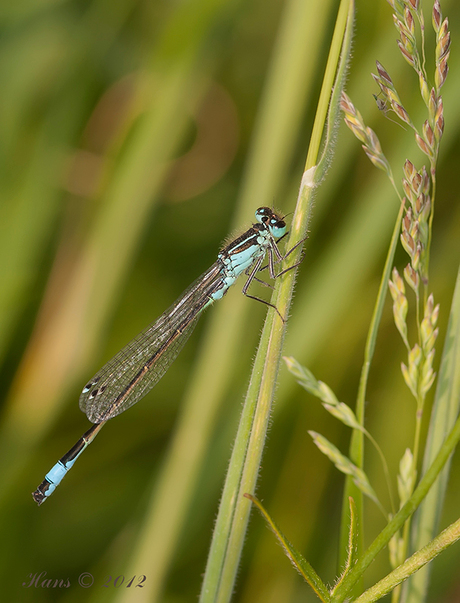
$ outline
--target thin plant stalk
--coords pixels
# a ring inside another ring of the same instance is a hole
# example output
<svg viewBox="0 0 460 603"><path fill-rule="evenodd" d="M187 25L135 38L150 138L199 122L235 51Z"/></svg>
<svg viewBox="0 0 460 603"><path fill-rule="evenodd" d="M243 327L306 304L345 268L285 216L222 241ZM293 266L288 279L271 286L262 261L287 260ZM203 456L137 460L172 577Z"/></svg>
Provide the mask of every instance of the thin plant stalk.
<svg viewBox="0 0 460 603"><path fill-rule="evenodd" d="M405 206L401 205L396 220L391 239L389 248L369 329L364 352L364 360L359 385L355 414L360 423L364 428L364 415L367 386L372 359L374 354L378 330L381 320L387 292L387 284L390 276L396 249L399 241L400 226ZM340 552L343 556L346 552L346 545L348 538L349 497L353 498L356 505L358 517L362 520L363 506L363 497L362 493L349 476L347 476L342 505L341 542ZM362 469L364 460L364 433L360 430L354 430L351 441L349 457L352 462ZM361 530L359 542L362 548L363 534ZM364 525L361 520L360 525Z"/></svg>
<svg viewBox="0 0 460 603"><path fill-rule="evenodd" d="M250 501L242 496L246 492L253 493L259 471L282 350L285 326L276 312L270 310L264 327L228 472L215 529L201 594L200 602L229 601L232 593L250 511ZM342 0L340 7L314 127L311 144L288 244L288 249L302 241L306 231L314 188L316 184L314 164L316 164L327 115L327 106L332 107L328 122L333 124L338 105L350 49L351 27L354 6L352 1ZM273 300L282 316L288 316L295 278L294 271L290 271L276 285ZM329 135L323 154L323 159L332 152L333 136ZM329 102L334 92L334 102ZM289 262L295 262L296 258L292 258ZM322 175L323 168L317 173Z"/></svg>
<svg viewBox="0 0 460 603"><path fill-rule="evenodd" d="M460 440L460 416L442 445L433 462L422 478L409 499L382 531L364 553L360 556L359 560L340 585L335 593L334 603L342 603L350 594L352 590L379 552L386 546L393 535L400 529L417 508L427 494L451 455Z"/></svg>
<svg viewBox="0 0 460 603"><path fill-rule="evenodd" d="M444 530L439 535L423 548L415 553L402 564L366 591L356 599L354 603L372 603L380 599L394 589L410 576L414 574L424 567L439 554L460 539L460 518Z"/></svg>
<svg viewBox="0 0 460 603"><path fill-rule="evenodd" d="M460 362L460 270L457 279L442 357L429 431L424 457L423 472L429 467L443 442L450 426L458 415L460 402L460 373L458 369ZM445 495L450 465L450 458L441 474L416 513L413 524L412 549L419 550L435 535ZM425 599L428 587L430 566L426 566L408 580L406 596L407 603L416 603Z"/></svg>

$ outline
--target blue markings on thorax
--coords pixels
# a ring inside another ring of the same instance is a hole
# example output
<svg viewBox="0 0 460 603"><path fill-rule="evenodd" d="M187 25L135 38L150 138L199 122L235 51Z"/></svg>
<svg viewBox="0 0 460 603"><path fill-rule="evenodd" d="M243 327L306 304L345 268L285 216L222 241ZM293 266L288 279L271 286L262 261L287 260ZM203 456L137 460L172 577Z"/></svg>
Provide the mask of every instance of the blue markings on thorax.
<svg viewBox="0 0 460 603"><path fill-rule="evenodd" d="M212 294L212 299L215 300L221 299L229 288L233 285L237 278L244 272L260 257L265 255L270 242L270 234L264 226L258 224L234 241L219 253L218 259L222 262L222 287Z"/></svg>
<svg viewBox="0 0 460 603"><path fill-rule="evenodd" d="M266 255L267 251L271 251L271 247L275 244L275 240L284 236L286 232L286 223L269 208L261 206L255 213L258 223L232 242L219 253L218 260L222 265L220 286L210 295L210 303L223 297L228 289L233 285L237 278L260 258Z"/></svg>

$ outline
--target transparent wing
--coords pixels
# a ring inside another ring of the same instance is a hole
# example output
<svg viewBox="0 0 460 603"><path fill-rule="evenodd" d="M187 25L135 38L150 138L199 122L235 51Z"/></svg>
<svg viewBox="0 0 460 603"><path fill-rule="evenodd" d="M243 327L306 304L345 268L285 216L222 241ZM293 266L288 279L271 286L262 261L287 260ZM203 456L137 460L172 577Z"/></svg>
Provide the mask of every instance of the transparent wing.
<svg viewBox="0 0 460 603"><path fill-rule="evenodd" d="M80 408L93 423L99 423L120 414L137 402L152 389L165 373L177 356L193 330L201 312L210 302L210 294L222 287L221 266L217 261L211 268L198 278L171 307L112 358L85 386L79 400Z"/></svg>

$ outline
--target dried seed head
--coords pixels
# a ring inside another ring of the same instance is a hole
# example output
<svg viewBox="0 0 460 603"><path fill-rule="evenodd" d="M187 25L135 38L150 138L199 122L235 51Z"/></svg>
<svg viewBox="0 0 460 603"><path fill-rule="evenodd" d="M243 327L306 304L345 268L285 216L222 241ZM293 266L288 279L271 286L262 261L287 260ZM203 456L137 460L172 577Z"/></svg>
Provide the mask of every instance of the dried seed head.
<svg viewBox="0 0 460 603"><path fill-rule="evenodd" d="M418 271L420 266L421 257L422 251L422 246L420 242L421 241L417 241L416 246L416 251L414 255L412 256L411 260L412 268L416 271Z"/></svg>
<svg viewBox="0 0 460 603"><path fill-rule="evenodd" d="M439 329L435 329L431 323L428 319L424 318L421 323L420 328L420 333L423 350L426 354L433 350L439 331Z"/></svg>
<svg viewBox="0 0 460 603"><path fill-rule="evenodd" d="M411 55L415 55L415 41L405 27L403 26L400 33L401 41L403 43L404 47Z"/></svg>
<svg viewBox="0 0 460 603"><path fill-rule="evenodd" d="M419 214L419 218L421 222L421 223L426 224L427 221L430 213L431 205L431 201L429 195L425 195L425 202L423 207Z"/></svg>
<svg viewBox="0 0 460 603"><path fill-rule="evenodd" d="M407 180L411 180L415 172L415 167L410 160L406 159L404 166L404 174Z"/></svg>
<svg viewBox="0 0 460 603"><path fill-rule="evenodd" d="M437 304L434 308L431 315L431 320L433 325L436 325L439 316L440 304Z"/></svg>
<svg viewBox="0 0 460 603"><path fill-rule="evenodd" d="M409 232L411 227L412 221L412 211L411 207L409 207L406 212L404 217L403 218L403 230Z"/></svg>
<svg viewBox="0 0 460 603"><path fill-rule="evenodd" d="M416 133L415 134L416 143L424 154L431 158L432 154L431 150L425 141Z"/></svg>
<svg viewBox="0 0 460 603"><path fill-rule="evenodd" d="M433 313L434 303L434 297L432 292L428 297L427 302L426 300L424 315L426 317L431 317L432 313Z"/></svg>
<svg viewBox="0 0 460 603"><path fill-rule="evenodd" d="M444 129L443 105L442 98L439 98L434 120L435 131L435 135L439 141L442 136Z"/></svg>
<svg viewBox="0 0 460 603"><path fill-rule="evenodd" d="M415 208L416 215L419 215L423 209L425 205L425 195L422 193L417 196L417 197L414 204Z"/></svg>
<svg viewBox="0 0 460 603"><path fill-rule="evenodd" d="M436 66L435 75L435 84L438 91L441 88L445 82L448 73L447 56Z"/></svg>
<svg viewBox="0 0 460 603"><path fill-rule="evenodd" d="M410 201L412 197L412 190L409 182L405 179L404 180L403 178L402 183L404 190L406 196L409 200Z"/></svg>
<svg viewBox="0 0 460 603"><path fill-rule="evenodd" d="M341 107L345 115L345 122L355 135L363 143L363 148L372 163L377 167L391 174L391 168L382 151L380 143L376 134L371 128L365 126L362 116L356 109L347 95L342 92L341 103Z"/></svg>
<svg viewBox="0 0 460 603"><path fill-rule="evenodd" d="M405 19L404 14L402 15L403 21L394 15L393 16L394 23L401 37L403 37L404 35L405 40L402 40L405 45L407 41L408 38L412 44L416 41L415 40L411 34L410 30L407 27L405 23Z"/></svg>
<svg viewBox="0 0 460 603"><path fill-rule="evenodd" d="M398 48L399 46L400 51L407 62L413 67L415 67L415 60L413 54L406 50L406 49L403 45L400 40L397 40Z"/></svg>
<svg viewBox="0 0 460 603"><path fill-rule="evenodd" d="M407 30L410 32L411 36L415 36L415 31L414 20L411 12L407 6L406 6L404 10L404 19Z"/></svg>
<svg viewBox="0 0 460 603"><path fill-rule="evenodd" d="M402 105L394 101L390 103L392 107L397 116L403 121L408 124L411 125L412 123L408 113L407 112Z"/></svg>
<svg viewBox="0 0 460 603"><path fill-rule="evenodd" d="M404 230L402 234L401 235L401 240L403 247L411 258L415 251L415 242L407 230Z"/></svg>
<svg viewBox="0 0 460 603"><path fill-rule="evenodd" d="M427 195L428 195L430 188L430 178L428 174L424 165L423 164L421 172L422 179L423 189L422 189L426 196Z"/></svg>
<svg viewBox="0 0 460 603"><path fill-rule="evenodd" d="M433 330L433 331L430 338L429 339L426 343L427 352L428 351L432 351L434 348L435 343L439 333L439 329L437 328Z"/></svg>
<svg viewBox="0 0 460 603"><path fill-rule="evenodd" d="M376 153L381 153L382 151L380 143L378 138L374 131L371 128L367 127L366 132L368 136L368 145L371 150Z"/></svg>
<svg viewBox="0 0 460 603"><path fill-rule="evenodd" d="M410 236L415 240L413 241L418 241L419 237L419 222L418 220L414 220L411 225L411 227L409 231Z"/></svg>
<svg viewBox="0 0 460 603"><path fill-rule="evenodd" d="M404 303L403 298L405 299L405 289L404 282L398 272L396 268L393 268L392 275L393 280L389 279L389 284L390 292L395 303L407 306L407 299Z"/></svg>
<svg viewBox="0 0 460 603"><path fill-rule="evenodd" d="M424 349L426 349L425 344L428 341L432 334L434 330L429 320L425 317L422 321L420 327L421 338L422 344Z"/></svg>
<svg viewBox="0 0 460 603"><path fill-rule="evenodd" d="M399 274L399 273L395 266L392 271L392 275L393 283L398 292L404 294L405 292L404 282L402 278Z"/></svg>
<svg viewBox="0 0 460 603"><path fill-rule="evenodd" d="M408 303L407 299L404 295L400 295L394 300L393 307L393 313L395 324L405 344L408 346L407 331L407 326L406 319L408 308Z"/></svg>
<svg viewBox="0 0 460 603"><path fill-rule="evenodd" d="M433 11L433 23L436 33L436 44L435 55L436 59L435 80L436 89L439 90L444 83L447 76L448 70L447 60L448 60L450 54L451 38L448 26L448 20L447 18L442 21L441 26L439 23L442 17L440 10L439 3L435 4Z"/></svg>
<svg viewBox="0 0 460 603"><path fill-rule="evenodd" d="M420 327L421 343L427 359L434 347L435 342L438 335L438 329L436 328L439 312L439 304L434 307L434 299L432 294L430 294L425 305L424 313L424 317L421 323Z"/></svg>
<svg viewBox="0 0 460 603"><path fill-rule="evenodd" d="M434 355L435 350L433 348L427 355L422 371L420 387L421 394L425 396L433 384L437 373L434 373L432 366Z"/></svg>
<svg viewBox="0 0 460 603"><path fill-rule="evenodd" d="M427 119L424 123L423 128L423 133L425 140L429 146L432 151L434 150L435 140L434 134L432 129Z"/></svg>
<svg viewBox="0 0 460 603"><path fill-rule="evenodd" d="M419 82L421 94L424 101L427 106L428 106L430 93L429 87L424 76L422 71L419 71Z"/></svg>
<svg viewBox="0 0 460 603"><path fill-rule="evenodd" d="M345 122L359 140L364 143L368 143L368 138L366 130L361 114L356 109L348 96L344 93L342 93L341 100L341 108L345 115Z"/></svg>
<svg viewBox="0 0 460 603"><path fill-rule="evenodd" d="M377 83L378 83L382 93L387 100L391 103L392 102L401 102L397 93L395 89L387 86L381 80L377 79Z"/></svg>
<svg viewBox="0 0 460 603"><path fill-rule="evenodd" d="M418 240L421 244L422 246L422 252L428 240L428 225L426 221L419 221L419 229Z"/></svg>
<svg viewBox="0 0 460 603"><path fill-rule="evenodd" d="M371 73L371 75L376 83L380 86L382 85L379 76L373 73Z"/></svg>
<svg viewBox="0 0 460 603"><path fill-rule="evenodd" d="M388 0L386 1L390 4L397 14L402 15L405 7L403 0Z"/></svg>
<svg viewBox="0 0 460 603"><path fill-rule="evenodd" d="M442 23L439 33L439 38L444 37L447 33L448 35L448 18L445 18Z"/></svg>
<svg viewBox="0 0 460 603"><path fill-rule="evenodd" d="M375 154L370 148L365 145L361 145L364 151L368 157L375 167L384 171L389 172L391 168L388 162L383 154Z"/></svg>
<svg viewBox="0 0 460 603"><path fill-rule="evenodd" d="M377 79L380 89L385 98L388 100L392 97L392 93L391 89L384 85L381 81Z"/></svg>
<svg viewBox="0 0 460 603"><path fill-rule="evenodd" d="M378 60L376 62L377 70L381 79L385 82L386 85L392 88L394 88L393 82L392 82L391 78L388 73Z"/></svg>
<svg viewBox="0 0 460 603"><path fill-rule="evenodd" d="M388 282L388 283L391 295L394 301L396 301L398 297L399 293L394 284L390 279Z"/></svg>
<svg viewBox="0 0 460 603"><path fill-rule="evenodd" d="M434 357L435 351L433 348L426 356L425 365L428 361L428 363L432 364Z"/></svg>
<svg viewBox="0 0 460 603"><path fill-rule="evenodd" d="M343 91L341 95L340 105L342 110L346 113L351 113L349 114L355 113L355 108L347 94Z"/></svg>
<svg viewBox="0 0 460 603"><path fill-rule="evenodd" d="M412 494L414 487L417 472L416 471L413 455L410 449L407 448L399 464L399 473L397 477L398 491L401 506L405 504ZM400 550L401 557L397 559L399 565L405 557L405 548L403 539L401 539L401 552Z"/></svg>
<svg viewBox="0 0 460 603"><path fill-rule="evenodd" d="M366 142L366 138L365 134L360 126L360 125L346 117L345 116L344 120L346 124L352 131L357 138L362 142Z"/></svg>
<svg viewBox="0 0 460 603"><path fill-rule="evenodd" d="M442 15L439 0L435 0L432 13L432 19L433 27L436 33L438 33L441 26L442 20Z"/></svg>
<svg viewBox="0 0 460 603"><path fill-rule="evenodd" d="M435 52L436 54L436 61L439 61L450 53L451 40L450 33L446 28L448 27L448 23L447 18L444 22L440 32L439 39L438 43L437 43Z"/></svg>
<svg viewBox="0 0 460 603"><path fill-rule="evenodd" d="M414 396L417 397L417 372L409 371L405 364L401 362L401 370L406 384L409 388Z"/></svg>
<svg viewBox="0 0 460 603"><path fill-rule="evenodd" d="M417 292L419 284L419 277L418 272L414 270L411 264L407 264L404 270L404 277L407 283L413 290Z"/></svg>
<svg viewBox="0 0 460 603"><path fill-rule="evenodd" d="M422 350L416 343L413 348L409 351L408 358L408 368L403 363L401 367L403 374L403 376L408 386L415 397L417 397L418 384L419 380L419 366L422 360Z"/></svg>
<svg viewBox="0 0 460 603"><path fill-rule="evenodd" d="M421 174L417 172L416 172L412 180L412 189L417 196L420 193L423 180L423 178Z"/></svg>
<svg viewBox="0 0 460 603"><path fill-rule="evenodd" d="M422 351L419 345L415 344L411 351L410 349L408 361L409 359L409 367L412 365L417 366L419 365L422 359Z"/></svg>
<svg viewBox="0 0 460 603"><path fill-rule="evenodd" d="M434 123L434 117L436 112L437 106L437 98L436 93L434 88L431 88L428 105L429 117L430 123Z"/></svg>
<svg viewBox="0 0 460 603"><path fill-rule="evenodd" d="M378 75L372 74L372 76L379 87L381 92L385 98L385 101L381 101L374 95L378 106L380 110L386 110L386 101L388 101L392 109L399 118L407 124L412 125L409 115L403 106L396 90L390 77L381 64L377 60Z"/></svg>

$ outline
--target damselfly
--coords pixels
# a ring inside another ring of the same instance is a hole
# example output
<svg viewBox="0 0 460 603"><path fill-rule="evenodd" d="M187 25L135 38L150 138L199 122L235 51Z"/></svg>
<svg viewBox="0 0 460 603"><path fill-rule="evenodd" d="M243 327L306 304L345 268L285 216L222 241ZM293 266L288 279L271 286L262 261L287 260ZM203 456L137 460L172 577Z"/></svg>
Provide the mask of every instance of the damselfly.
<svg viewBox="0 0 460 603"><path fill-rule="evenodd" d="M285 259L293 249L283 256L276 243L287 233L285 221L270 208L260 206L255 213L257 223L221 250L215 263L190 286L173 305L106 364L84 387L79 400L80 408L94 424L54 466L33 494L34 500L40 505L51 495L82 452L93 440L108 420L123 412L137 402L150 391L163 376L177 356L191 333L202 311L214 301L222 298L229 288L243 272L249 277L242 290L245 295L275 308L272 304L248 294L249 287L262 267L263 260L267 255L270 278L275 279L298 264L276 274L275 264Z"/></svg>

